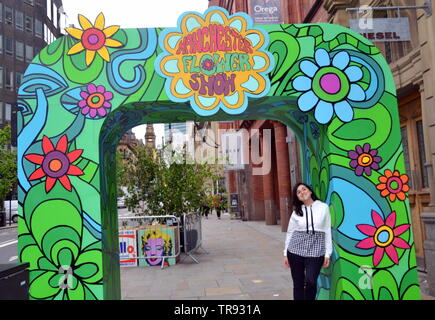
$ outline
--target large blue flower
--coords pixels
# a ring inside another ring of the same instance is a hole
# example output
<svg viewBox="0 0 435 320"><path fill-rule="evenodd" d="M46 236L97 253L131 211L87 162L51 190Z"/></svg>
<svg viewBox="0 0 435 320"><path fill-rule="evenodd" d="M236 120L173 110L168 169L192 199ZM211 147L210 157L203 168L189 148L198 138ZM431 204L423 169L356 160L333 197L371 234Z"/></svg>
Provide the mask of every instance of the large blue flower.
<svg viewBox="0 0 435 320"><path fill-rule="evenodd" d="M332 119L334 112L341 121L348 122L352 120L354 115L351 103L366 100L366 95L362 87L357 82L363 78L363 71L358 66L350 65L350 55L345 51L340 51L334 54L331 61L331 55L324 49L319 49L314 52L315 63L309 60L303 60L300 64L300 70L305 74L297 77L293 80L293 88L304 93L299 96L297 103L300 111L307 112L315 108L315 119L322 124L326 124Z"/></svg>

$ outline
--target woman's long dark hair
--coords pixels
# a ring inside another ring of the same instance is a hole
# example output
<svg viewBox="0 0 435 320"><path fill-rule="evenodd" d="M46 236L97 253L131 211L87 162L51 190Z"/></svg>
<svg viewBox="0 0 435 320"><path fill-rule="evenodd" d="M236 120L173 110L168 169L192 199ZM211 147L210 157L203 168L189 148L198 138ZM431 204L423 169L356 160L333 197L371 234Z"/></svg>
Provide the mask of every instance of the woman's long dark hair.
<svg viewBox="0 0 435 320"><path fill-rule="evenodd" d="M303 185L312 192L311 197L313 201L319 200L319 199L312 189L311 187L304 183L298 183L294 186L292 195L293 199L293 209L298 216L303 216L303 213L302 208L303 202L298 199L297 194L297 190L299 186Z"/></svg>

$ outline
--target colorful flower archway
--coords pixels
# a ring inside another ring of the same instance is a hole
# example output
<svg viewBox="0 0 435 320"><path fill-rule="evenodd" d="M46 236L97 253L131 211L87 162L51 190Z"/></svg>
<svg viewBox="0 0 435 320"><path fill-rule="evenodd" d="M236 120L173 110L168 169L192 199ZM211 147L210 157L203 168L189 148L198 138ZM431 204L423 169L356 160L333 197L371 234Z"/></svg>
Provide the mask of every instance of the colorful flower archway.
<svg viewBox="0 0 435 320"><path fill-rule="evenodd" d="M30 295L32 299L120 299L120 276L118 255L116 199L113 153L120 138L125 131L139 124L197 120L206 121L253 119L271 119L280 121L292 128L302 143L305 157L304 178L331 207L334 249L331 268L322 271L318 299L420 299L420 294L407 191L409 187L404 163L394 82L387 63L374 45L353 31L336 25L322 24L253 26L250 17L242 13L231 15L221 8L209 8L204 14L189 12L180 16L177 28L159 29L121 29L117 26L106 27L102 13L94 23L79 15L81 29L66 29L69 34L44 48L28 67L19 90L18 136L19 220L19 260L30 263Z"/></svg>

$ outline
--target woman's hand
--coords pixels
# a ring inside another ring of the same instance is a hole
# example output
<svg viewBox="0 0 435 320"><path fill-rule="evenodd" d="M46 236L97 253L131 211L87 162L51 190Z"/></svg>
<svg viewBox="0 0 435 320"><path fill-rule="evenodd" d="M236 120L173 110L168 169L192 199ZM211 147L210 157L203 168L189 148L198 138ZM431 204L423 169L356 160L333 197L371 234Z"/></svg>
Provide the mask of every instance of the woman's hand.
<svg viewBox="0 0 435 320"><path fill-rule="evenodd" d="M325 257L324 259L323 268L328 268L330 263L330 258Z"/></svg>
<svg viewBox="0 0 435 320"><path fill-rule="evenodd" d="M284 267L286 268L290 268L287 257L284 257Z"/></svg>

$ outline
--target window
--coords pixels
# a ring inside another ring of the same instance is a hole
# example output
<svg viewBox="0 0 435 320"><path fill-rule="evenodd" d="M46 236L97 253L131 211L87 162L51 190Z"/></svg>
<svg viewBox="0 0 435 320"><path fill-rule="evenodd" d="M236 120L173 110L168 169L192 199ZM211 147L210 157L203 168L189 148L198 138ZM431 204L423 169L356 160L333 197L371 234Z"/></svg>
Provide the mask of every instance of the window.
<svg viewBox="0 0 435 320"><path fill-rule="evenodd" d="M53 1L52 6L53 13L53 17L52 21L56 29L58 26L58 12L57 7Z"/></svg>
<svg viewBox="0 0 435 320"><path fill-rule="evenodd" d="M33 6L34 4L34 0L24 0L24 2L28 4Z"/></svg>
<svg viewBox="0 0 435 320"><path fill-rule="evenodd" d="M3 52L3 36L4 35L0 34L0 54L4 53Z"/></svg>
<svg viewBox="0 0 435 320"><path fill-rule="evenodd" d="M49 40L49 36L48 31L49 31L47 26L44 22L43 28L44 26L44 37L43 37L45 42L49 44L50 43Z"/></svg>
<svg viewBox="0 0 435 320"><path fill-rule="evenodd" d="M13 83L13 72L6 69L6 75L5 84L5 88L8 90L13 91L14 86Z"/></svg>
<svg viewBox="0 0 435 320"><path fill-rule="evenodd" d="M421 178L422 188L428 188L429 186L428 168L425 165L426 161L425 148L424 142L423 127L422 120L420 120L416 122L417 132L417 136L419 148L419 158L420 164Z"/></svg>
<svg viewBox="0 0 435 320"><path fill-rule="evenodd" d="M12 8L6 6L5 9L5 22L8 24L12 24L13 22L13 12Z"/></svg>
<svg viewBox="0 0 435 320"><path fill-rule="evenodd" d="M0 124L3 124L4 117L3 116L3 102L0 101Z"/></svg>
<svg viewBox="0 0 435 320"><path fill-rule="evenodd" d="M51 0L46 0L46 8L47 12L47 16L52 22L53 18L52 20Z"/></svg>
<svg viewBox="0 0 435 320"><path fill-rule="evenodd" d="M5 109L5 121L9 121L10 123L11 119L11 111L12 105L8 103L6 103L5 106L6 106Z"/></svg>
<svg viewBox="0 0 435 320"><path fill-rule="evenodd" d="M16 72L16 88L18 89L21 83L23 77L23 73L19 72Z"/></svg>
<svg viewBox="0 0 435 320"><path fill-rule="evenodd" d="M4 21L3 20L3 5L4 4L0 3L0 22Z"/></svg>
<svg viewBox="0 0 435 320"><path fill-rule="evenodd" d="M13 47L13 41L11 37L5 36L5 53L10 56L13 56L14 52Z"/></svg>
<svg viewBox="0 0 435 320"><path fill-rule="evenodd" d="M66 24L66 15L62 6L59 9L60 16L59 17L59 22L58 29L63 33L67 33L63 30L67 27Z"/></svg>
<svg viewBox="0 0 435 320"><path fill-rule="evenodd" d="M35 35L39 37L39 38L43 38L43 29L42 22L40 20L36 19L35 20Z"/></svg>
<svg viewBox="0 0 435 320"><path fill-rule="evenodd" d="M15 24L17 29L22 30L23 30L24 21L24 17L23 12L16 10L15 13Z"/></svg>
<svg viewBox="0 0 435 320"><path fill-rule="evenodd" d="M19 60L24 60L24 43L20 41L16 41L16 58Z"/></svg>
<svg viewBox="0 0 435 320"><path fill-rule="evenodd" d="M33 21L32 17L26 16L25 19L25 25L26 31L31 32L33 32Z"/></svg>
<svg viewBox="0 0 435 320"><path fill-rule="evenodd" d="M31 62L34 56L33 51L33 47L29 45L26 45L26 62Z"/></svg>
<svg viewBox="0 0 435 320"><path fill-rule="evenodd" d="M4 77L3 72L3 67L0 67L0 89L3 88L3 81Z"/></svg>

